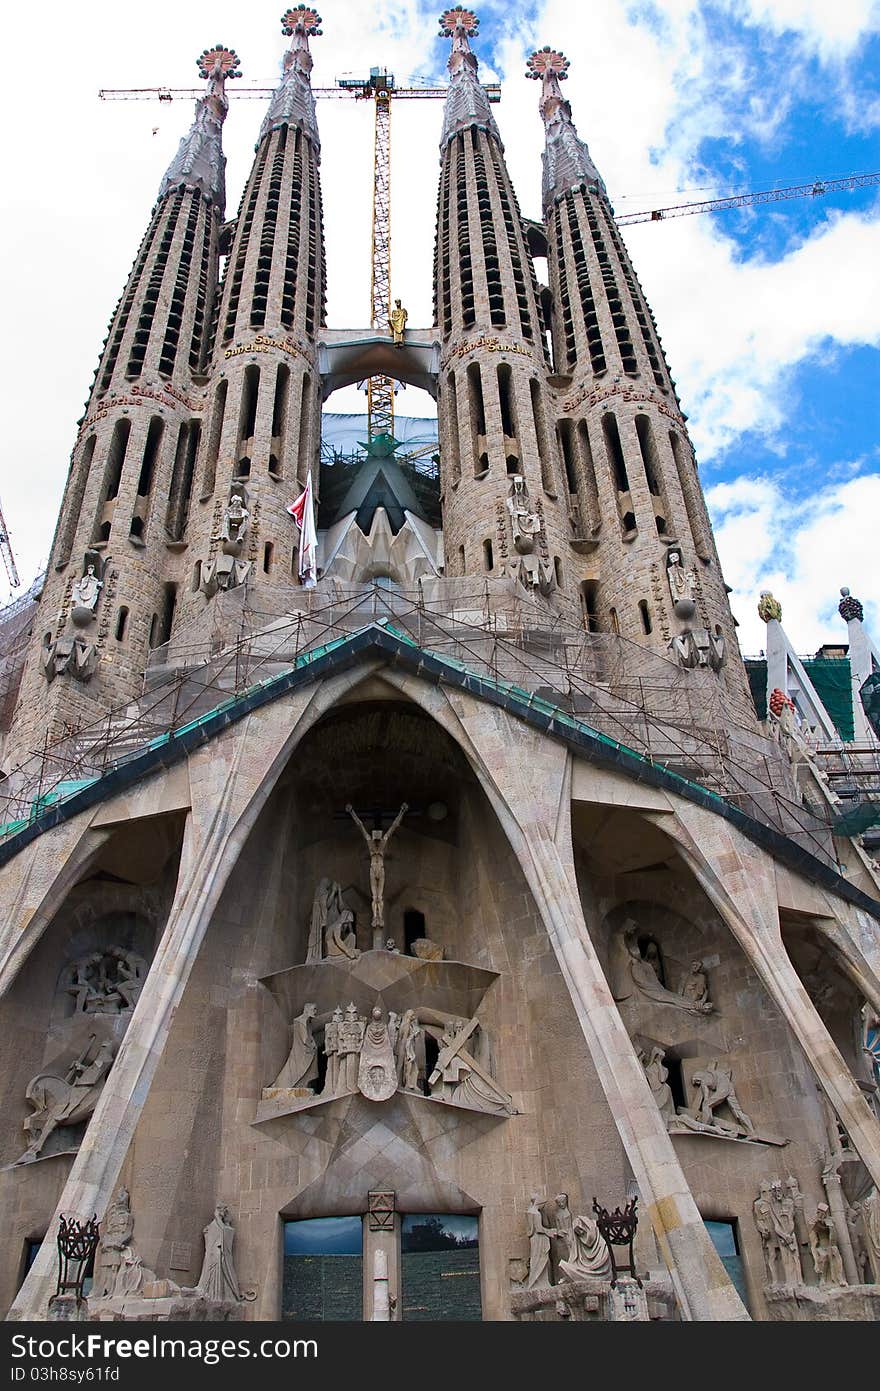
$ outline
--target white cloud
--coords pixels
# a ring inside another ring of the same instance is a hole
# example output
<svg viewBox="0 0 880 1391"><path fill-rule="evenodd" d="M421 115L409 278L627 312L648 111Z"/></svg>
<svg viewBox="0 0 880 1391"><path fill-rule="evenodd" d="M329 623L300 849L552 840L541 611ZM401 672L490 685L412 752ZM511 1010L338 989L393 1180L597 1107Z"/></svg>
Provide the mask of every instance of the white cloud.
<svg viewBox="0 0 880 1391"><path fill-rule="evenodd" d="M841 485L821 489L807 499L795 502L778 482L764 477L739 479L710 488L707 498L725 577L732 588L731 605L740 624L739 637L743 653L758 653L766 644L764 624L755 612L762 589L770 589L783 606L783 626L800 652L813 653L824 641L846 641L846 629L836 610L842 584L865 604L866 622L875 633L880 629L880 606L878 602L876 520L880 512L880 474L859 476Z"/></svg>

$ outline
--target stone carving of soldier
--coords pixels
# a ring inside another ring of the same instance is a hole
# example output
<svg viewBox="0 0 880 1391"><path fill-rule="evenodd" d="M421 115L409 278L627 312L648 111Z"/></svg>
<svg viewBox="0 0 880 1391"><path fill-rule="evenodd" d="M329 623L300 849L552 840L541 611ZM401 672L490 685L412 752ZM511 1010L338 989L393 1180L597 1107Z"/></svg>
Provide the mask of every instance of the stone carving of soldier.
<svg viewBox="0 0 880 1391"><path fill-rule="evenodd" d="M803 1283L803 1279L795 1225L795 1204L793 1199L785 1194L781 1180L777 1179L770 1184L770 1210L777 1251L780 1264L781 1283L786 1286L795 1286Z"/></svg>
<svg viewBox="0 0 880 1391"><path fill-rule="evenodd" d="M234 1237L234 1227L231 1221L228 1206L218 1203L215 1208L213 1218L204 1230L205 1250L203 1265L196 1287L207 1298L220 1302L234 1301L241 1302L244 1297L240 1288L232 1257Z"/></svg>
<svg viewBox="0 0 880 1391"><path fill-rule="evenodd" d="M539 1194L533 1194L527 1212L527 1220L529 1243L529 1268L526 1284L526 1289L540 1289L549 1288L551 1283L549 1274L551 1238L557 1236L557 1229L544 1226L544 1218L541 1208L541 1199Z"/></svg>
<svg viewBox="0 0 880 1391"><path fill-rule="evenodd" d="M318 1076L317 1045L312 1033L312 1025L317 1013L317 1006L313 1003L306 1003L300 1015L293 1021L291 1047L287 1059L272 1086L276 1088L300 1089L305 1088L311 1089L311 1085Z"/></svg>
<svg viewBox="0 0 880 1391"><path fill-rule="evenodd" d="M359 1016L356 1006L352 1001L346 1008L339 1032L338 1052L339 1058L339 1090L344 1093L358 1091L358 1070L366 1023L365 1017Z"/></svg>
<svg viewBox="0 0 880 1391"><path fill-rule="evenodd" d="M134 953L121 948L111 948L109 954L116 959L117 964L116 991L121 998L120 1009L133 1009L142 990L146 971L146 963L141 957Z"/></svg>
<svg viewBox="0 0 880 1391"><path fill-rule="evenodd" d="M134 1221L130 1208L130 1193L122 1186L107 1209L101 1227L100 1250L102 1273L99 1297L109 1297L115 1293L118 1276L124 1257L124 1251L133 1237Z"/></svg>
<svg viewBox="0 0 880 1391"><path fill-rule="evenodd" d="M837 1241L836 1231L828 1204L820 1203L817 1207L816 1217L809 1230L809 1243L819 1286L844 1286L846 1282L841 1254Z"/></svg>
<svg viewBox="0 0 880 1391"><path fill-rule="evenodd" d="M339 1075L340 1061L339 1056L340 1034L343 1016L341 1007L337 1006L333 1011L332 1016L325 1026L324 1041L324 1050L327 1061L325 1079L322 1095L332 1096L337 1094L339 1087Z"/></svg>

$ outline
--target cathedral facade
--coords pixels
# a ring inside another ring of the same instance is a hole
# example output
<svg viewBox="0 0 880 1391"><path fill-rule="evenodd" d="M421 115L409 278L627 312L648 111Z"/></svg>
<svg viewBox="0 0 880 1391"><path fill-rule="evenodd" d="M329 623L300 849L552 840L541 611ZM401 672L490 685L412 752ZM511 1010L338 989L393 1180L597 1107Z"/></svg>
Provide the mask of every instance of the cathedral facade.
<svg viewBox="0 0 880 1391"><path fill-rule="evenodd" d="M166 176L106 338L75 445L49 566L5 743L0 1002L3 1061L0 1300L8 1318L257 1319L717 1320L873 1319L880 1315L880 1107L875 1064L880 998L880 884L876 864L831 807L822 773L785 699L757 716L682 410L655 325L597 170L562 92L568 60L548 47L529 58L545 132L542 222L523 218L474 48L477 18L459 6L440 18L451 52L440 149L433 325L327 329L319 134L310 76L319 15L302 4L282 20L289 45L236 217L226 220L222 130L238 56L218 45L199 60L206 91ZM378 433L358 458L321 458L321 404L340 386L378 376L427 388L437 400L439 451L429 463ZM95 1218L97 1244L84 1295L56 1294L58 1222ZM851 603L846 615L864 679L876 665Z"/></svg>

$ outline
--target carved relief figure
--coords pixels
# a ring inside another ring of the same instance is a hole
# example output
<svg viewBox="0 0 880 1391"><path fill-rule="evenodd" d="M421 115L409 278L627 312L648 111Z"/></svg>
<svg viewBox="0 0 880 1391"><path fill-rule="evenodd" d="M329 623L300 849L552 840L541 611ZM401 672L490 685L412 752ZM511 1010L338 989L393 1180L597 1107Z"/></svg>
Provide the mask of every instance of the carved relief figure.
<svg viewBox="0 0 880 1391"><path fill-rule="evenodd" d="M534 550L535 540L541 529L540 518L530 506L528 492L524 477L513 477L506 504L510 515L513 544L516 551L521 555L529 554Z"/></svg>
<svg viewBox="0 0 880 1391"><path fill-rule="evenodd" d="M567 1280L578 1280L588 1278L609 1278L611 1274L610 1253L594 1219L584 1215L578 1215L573 1222L569 1257L560 1262L560 1270Z"/></svg>
<svg viewBox="0 0 880 1391"><path fill-rule="evenodd" d="M710 1004L707 977L702 960L695 960L691 964L688 974L682 978L679 988L679 994L696 1007L701 1009L705 1006Z"/></svg>
<svg viewBox="0 0 880 1391"><path fill-rule="evenodd" d="M99 1247L101 1271L100 1281L95 1283L100 1297L108 1297L114 1295L120 1269L123 1263L124 1252L133 1237L134 1221L130 1208L130 1193L123 1186L108 1207L100 1227L101 1234Z"/></svg>
<svg viewBox="0 0 880 1391"><path fill-rule="evenodd" d="M416 1012L411 1009L404 1013L399 1031L397 1049L397 1064L400 1083L404 1090L421 1091L421 1086L425 1073L425 1059L424 1036Z"/></svg>
<svg viewBox="0 0 880 1391"><path fill-rule="evenodd" d="M24 1129L30 1140L28 1147L17 1163L29 1163L37 1159L50 1136L58 1126L78 1124L92 1114L114 1058L115 1046L111 1040L104 1040L90 1060L96 1038L93 1034L81 1055L72 1062L64 1075L49 1072L38 1074L28 1085L25 1096L34 1110L24 1123Z"/></svg>
<svg viewBox="0 0 880 1391"><path fill-rule="evenodd" d="M614 946L618 959L617 965L615 999L622 1000L634 995L642 995L657 1004L667 1005L694 1014L709 1014L715 1007L708 1001L698 1002L678 993L668 990L659 981L653 965L643 958L638 940L639 928L631 918L625 924Z"/></svg>
<svg viewBox="0 0 880 1391"><path fill-rule="evenodd" d="M817 1207L816 1216L809 1230L809 1243L819 1286L844 1286L846 1282L841 1254L837 1241L836 1231L828 1204L820 1203Z"/></svg>
<svg viewBox="0 0 880 1391"><path fill-rule="evenodd" d="M82 576L72 585L71 596L71 619L75 626L83 627L94 620L96 607L104 584L100 576L102 568L100 555L89 550L86 555Z"/></svg>
<svg viewBox="0 0 880 1391"><path fill-rule="evenodd" d="M776 1285L776 1265L778 1242L774 1226L770 1202L770 1180L764 1180L759 1187L759 1195L753 1205L753 1211L755 1224L762 1242L762 1249L765 1263L766 1285L771 1286Z"/></svg>
<svg viewBox="0 0 880 1391"><path fill-rule="evenodd" d="M708 1067L694 1074L692 1078L693 1086L699 1088L699 1102L690 1108L679 1107L674 1124L675 1131L681 1128L706 1133L715 1133L732 1138L739 1136L750 1137L756 1134L755 1127L740 1106L732 1080L732 1070L728 1067L722 1067L718 1060L713 1060ZM720 1118L715 1112L725 1105L735 1119L733 1124Z"/></svg>
<svg viewBox="0 0 880 1391"><path fill-rule="evenodd" d="M323 952L325 933L331 918L340 917L345 910L345 906L340 885L327 877L322 877L317 885L313 901L306 957L306 964L321 961Z"/></svg>
<svg viewBox="0 0 880 1391"><path fill-rule="evenodd" d="M357 1078L358 1090L371 1101L383 1101L389 1099L397 1089L397 1072L392 1042L387 1023L383 1020L382 1009L376 1005L371 1012L371 1018L364 1031Z"/></svg>
<svg viewBox="0 0 880 1391"><path fill-rule="evenodd" d="M770 1211L779 1263L780 1283L786 1286L803 1284L803 1280L795 1224L795 1204L793 1198L785 1192L781 1179L774 1179L770 1186Z"/></svg>
<svg viewBox="0 0 880 1391"><path fill-rule="evenodd" d="M744 1113L737 1099L732 1080L732 1072L730 1068L722 1068L716 1059L709 1068L695 1074L693 1080L694 1086L699 1086L701 1094L697 1117L708 1125L717 1123L715 1112L721 1105L726 1105L738 1122L749 1134L753 1134L755 1129L749 1117Z"/></svg>
<svg viewBox="0 0 880 1391"><path fill-rule="evenodd" d="M655 1046L647 1056L643 1049L637 1049L637 1055L643 1067L657 1106L667 1124L675 1120L675 1105L671 1089L668 1084L669 1070L664 1066L665 1050Z"/></svg>
<svg viewBox="0 0 880 1391"><path fill-rule="evenodd" d="M539 1194L533 1194L527 1213L527 1222L529 1242L529 1269L526 1285L526 1289L542 1289L550 1287L549 1265L550 1261L550 1240L557 1235L556 1228L545 1227Z"/></svg>
<svg viewBox="0 0 880 1391"><path fill-rule="evenodd" d="M245 504L245 499L239 490L231 492L224 514L220 535L224 555L239 555L248 528L249 520L249 512Z"/></svg>
<svg viewBox="0 0 880 1391"><path fill-rule="evenodd" d="M74 1012L92 1014L118 1014L134 1008L142 989L148 966L143 957L124 948L112 947L108 950L95 952L74 962L67 970L71 980L62 989L74 998Z"/></svg>
<svg viewBox="0 0 880 1391"><path fill-rule="evenodd" d="M316 1017L318 1007L313 1003L307 1003L302 1012L294 1021L292 1027L292 1042L288 1057L272 1086L281 1089L310 1089L318 1074L317 1046L312 1034L312 1024Z"/></svg>
<svg viewBox="0 0 880 1391"><path fill-rule="evenodd" d="M866 1247L874 1282L880 1285L880 1194L876 1188L862 1201L861 1207Z"/></svg>
<svg viewBox="0 0 880 1391"><path fill-rule="evenodd" d="M328 959L343 957L350 960L356 960L361 954L356 944L356 933L354 925L354 913L345 907L340 914L328 923L325 936L326 954Z"/></svg>
<svg viewBox="0 0 880 1391"><path fill-rule="evenodd" d="M327 1061L324 1086L322 1092L322 1096L335 1096L339 1090L339 1052L340 1034L343 1016L341 1007L337 1006L334 1010L331 1018L325 1026L324 1039L324 1050Z"/></svg>
<svg viewBox="0 0 880 1391"><path fill-rule="evenodd" d="M352 818L363 836L369 856L370 866L370 882L372 905L372 926L376 931L384 926L385 856L391 838L400 825L408 809L408 804L404 802L387 832L383 833L378 829L368 832L351 804L346 804L346 810Z"/></svg>
<svg viewBox="0 0 880 1391"><path fill-rule="evenodd" d="M667 577L675 615L684 621L688 621L693 617L696 610L695 601L695 576L693 571L685 568L681 550L677 547L670 547L666 559Z"/></svg>
<svg viewBox="0 0 880 1391"><path fill-rule="evenodd" d="M232 1301L241 1302L244 1297L240 1288L232 1257L234 1237L234 1227L231 1221L228 1206L219 1202L215 1208L213 1218L204 1230L205 1251L202 1269L196 1287L207 1298L220 1302Z"/></svg>
<svg viewBox="0 0 880 1391"><path fill-rule="evenodd" d="M358 1077L360 1056L367 1020L359 1014L353 1002L346 1007L339 1033L339 1089L343 1092L353 1092L358 1090Z"/></svg>

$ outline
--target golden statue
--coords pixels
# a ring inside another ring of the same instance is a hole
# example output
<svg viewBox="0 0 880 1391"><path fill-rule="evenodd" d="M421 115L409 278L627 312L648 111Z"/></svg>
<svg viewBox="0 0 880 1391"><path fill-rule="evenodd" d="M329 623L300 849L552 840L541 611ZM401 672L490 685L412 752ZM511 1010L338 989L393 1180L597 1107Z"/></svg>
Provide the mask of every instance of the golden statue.
<svg viewBox="0 0 880 1391"><path fill-rule="evenodd" d="M401 348L404 344L405 327L408 317L408 311L403 307L399 298L395 302L395 307L391 312L389 322L393 335L394 345Z"/></svg>

